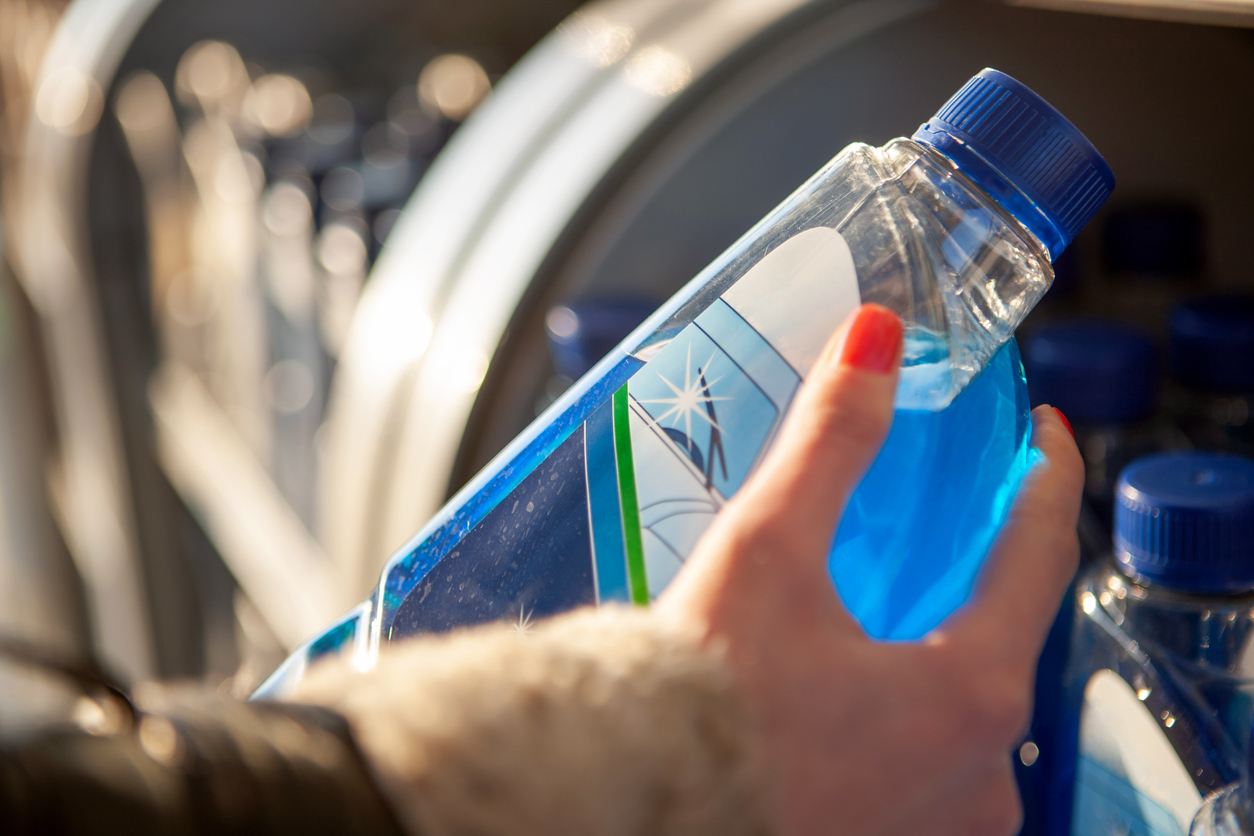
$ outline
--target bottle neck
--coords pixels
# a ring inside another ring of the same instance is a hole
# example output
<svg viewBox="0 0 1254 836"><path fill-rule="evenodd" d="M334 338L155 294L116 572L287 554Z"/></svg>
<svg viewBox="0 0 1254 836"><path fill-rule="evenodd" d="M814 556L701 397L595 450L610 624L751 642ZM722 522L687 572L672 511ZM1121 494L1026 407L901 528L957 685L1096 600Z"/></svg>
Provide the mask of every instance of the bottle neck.
<svg viewBox="0 0 1254 836"><path fill-rule="evenodd" d="M1183 668L1207 670L1217 683L1230 680L1243 686L1254 677L1254 590L1238 595L1202 595L1174 590L1158 584L1149 586L1127 577L1109 558L1093 569L1080 585L1077 604L1088 618L1110 622L1153 655L1167 653L1175 664Z"/></svg>
<svg viewBox="0 0 1254 836"><path fill-rule="evenodd" d="M924 160L932 167L953 178L969 193L976 195L1009 226L1014 229L1029 250L1036 254L1040 261L1052 269L1052 257L1051 250L1042 238L1017 215L995 196L990 193L971 177L949 157L929 145L910 138L897 138L884 147L898 145L907 146L915 156Z"/></svg>
<svg viewBox="0 0 1254 836"><path fill-rule="evenodd" d="M1069 243L1069 239L1044 212L1012 179L969 144L950 134L932 130L925 125L913 136L913 141L943 157L955 168L998 203L1048 251L1051 262L1057 259Z"/></svg>
<svg viewBox="0 0 1254 836"><path fill-rule="evenodd" d="M1163 580L1153 581L1131 573L1116 561L1112 560L1102 570L1111 589L1123 588L1137 600L1170 602L1173 607L1196 606L1206 608L1233 606L1243 608L1254 608L1254 588L1237 590L1207 590L1174 586Z"/></svg>
<svg viewBox="0 0 1254 836"><path fill-rule="evenodd" d="M1208 797L1194 819L1188 836L1251 836L1254 832L1254 810L1251 810L1250 795L1245 781L1225 786Z"/></svg>

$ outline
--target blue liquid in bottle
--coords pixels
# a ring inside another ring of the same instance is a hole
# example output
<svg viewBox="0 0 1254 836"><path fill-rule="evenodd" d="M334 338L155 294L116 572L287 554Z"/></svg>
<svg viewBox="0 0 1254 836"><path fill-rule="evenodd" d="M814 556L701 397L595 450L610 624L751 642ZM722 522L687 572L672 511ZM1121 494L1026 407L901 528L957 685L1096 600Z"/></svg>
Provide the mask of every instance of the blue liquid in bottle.
<svg viewBox="0 0 1254 836"><path fill-rule="evenodd" d="M829 567L844 604L873 638L914 639L924 635L967 599L980 566L1007 513L1021 479L1038 455L1030 446L1030 415L1024 371L1016 344L1012 339L949 406L941 411L898 410L885 445L849 502L836 536Z"/></svg>

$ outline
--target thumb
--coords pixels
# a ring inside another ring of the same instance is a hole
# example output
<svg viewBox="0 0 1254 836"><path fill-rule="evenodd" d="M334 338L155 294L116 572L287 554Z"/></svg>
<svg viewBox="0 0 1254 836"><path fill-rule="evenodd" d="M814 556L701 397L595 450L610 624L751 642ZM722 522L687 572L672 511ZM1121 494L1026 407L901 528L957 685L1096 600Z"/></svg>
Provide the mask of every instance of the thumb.
<svg viewBox="0 0 1254 836"><path fill-rule="evenodd" d="M989 553L970 601L939 629L957 638L965 634L974 641L992 642L1011 657L1033 665L1078 565L1079 547L1075 528L1083 490L1085 473L1083 460L1066 424L1056 409L1042 405L1032 411L1033 429L1032 444L1041 457L1025 477L1006 522Z"/></svg>
<svg viewBox="0 0 1254 836"><path fill-rule="evenodd" d="M833 336L800 391L776 443L759 470L719 517L732 526L762 527L786 534L793 550L826 556L834 530L848 499L880 449L891 425L902 343L902 323L895 313L879 305L862 305Z"/></svg>
<svg viewBox="0 0 1254 836"><path fill-rule="evenodd" d="M710 627L735 630L756 622L751 613L788 610L834 616L856 630L852 617L844 613L826 572L826 559L837 523L849 497L880 448L891 424L903 333L900 319L886 308L865 304L833 335L800 390L776 442L761 466L719 513L685 565L659 600L660 612Z"/></svg>

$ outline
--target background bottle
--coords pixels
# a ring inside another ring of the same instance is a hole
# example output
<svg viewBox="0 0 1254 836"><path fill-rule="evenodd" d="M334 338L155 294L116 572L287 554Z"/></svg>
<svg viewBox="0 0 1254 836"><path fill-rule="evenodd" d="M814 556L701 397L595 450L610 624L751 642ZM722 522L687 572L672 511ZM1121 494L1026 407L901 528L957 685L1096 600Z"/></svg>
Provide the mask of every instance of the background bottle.
<svg viewBox="0 0 1254 836"><path fill-rule="evenodd" d="M1213 793L1206 798L1191 825L1189 836L1251 836L1254 832L1254 801L1250 793L1250 770L1247 762L1246 771L1241 780Z"/></svg>
<svg viewBox="0 0 1254 836"><path fill-rule="evenodd" d="M1181 445L1171 437L1169 422L1155 418L1158 389L1154 347L1148 336L1133 327L1111 321L1075 318L1054 320L1033 330L1022 342L1032 405L1049 404L1061 410L1069 419L1086 464L1086 487L1078 524L1082 565L1110 553L1114 488L1119 472L1136 457ZM1063 678L1075 615L1074 598L1064 599L1041 654L1036 675L1033 717L1027 738L1014 761L1025 813L1024 836L1043 832L1050 792L1048 784L1055 772L1059 723L1063 720Z"/></svg>
<svg viewBox="0 0 1254 836"><path fill-rule="evenodd" d="M1177 306L1170 316L1170 355L1172 376L1177 385L1173 391L1172 410L1180 427L1196 447L1254 455L1254 296L1224 295L1196 299Z"/></svg>
<svg viewBox="0 0 1254 836"><path fill-rule="evenodd" d="M312 656L352 643L368 666L380 642L494 619L518 623L594 601L647 602L665 587L719 509L765 456L795 393L830 335L860 303L880 303L898 312L906 326L905 345L894 426L882 452L851 499L836 539L829 567L846 604L872 636L917 638L963 602L1030 461L1027 391L1012 332L1050 285L1050 265L1113 189L1113 174L1091 144L1054 109L1017 81L990 69L976 76L910 139L895 139L884 146L850 145L678 293L562 396L473 480L388 563L373 599L285 664L262 692L275 694Z"/></svg>
<svg viewBox="0 0 1254 836"><path fill-rule="evenodd" d="M1121 475L1116 494L1114 557L1088 570L1077 586L1077 617L1065 683L1068 712L1061 730L1049 832L1056 834L1186 833L1205 796L1239 779L1248 754L1243 750L1250 733L1250 692L1254 679L1254 460L1220 453L1178 452L1152 455L1133 462Z"/></svg>
<svg viewBox="0 0 1254 836"><path fill-rule="evenodd" d="M558 397L616 347L657 309L657 302L638 299L575 299L548 309L545 319L545 330L552 370L534 414L538 417Z"/></svg>
<svg viewBox="0 0 1254 836"><path fill-rule="evenodd" d="M1134 327L1117 322L1094 319L1055 320L1033 331L1024 342L1024 353L1032 404L1047 403L1060 409L1070 420L1086 464L1085 509L1081 525L1081 540L1087 558L1108 553L1113 521L1114 493L1119 473L1133 460L1151 453L1188 446L1187 440L1165 419L1157 416L1159 380L1154 346L1149 336Z"/></svg>

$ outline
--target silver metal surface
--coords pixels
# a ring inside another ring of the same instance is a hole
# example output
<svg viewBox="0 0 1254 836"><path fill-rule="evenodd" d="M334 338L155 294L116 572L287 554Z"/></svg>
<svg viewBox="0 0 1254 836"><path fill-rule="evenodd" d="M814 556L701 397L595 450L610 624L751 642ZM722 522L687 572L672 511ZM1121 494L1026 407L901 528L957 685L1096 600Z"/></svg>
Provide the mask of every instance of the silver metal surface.
<svg viewBox="0 0 1254 836"><path fill-rule="evenodd" d="M92 133L103 106L103 96L123 52L158 0L76 0L67 10L46 53L35 94L35 115L30 121L20 173L24 216L9 219L19 280L40 317L49 364L60 440L60 458L53 473L51 490L62 527L86 590L96 647L101 660L129 678L141 678L153 672L153 640L135 534L130 491L103 335L103 324L92 286L91 258L86 249L86 173Z"/></svg>
<svg viewBox="0 0 1254 836"><path fill-rule="evenodd" d="M1086 12L1136 18L1249 27L1254 27L1254 4L1248 0L1155 0L1151 2L1144 0L1009 0L1010 5L1016 5L1066 11Z"/></svg>

